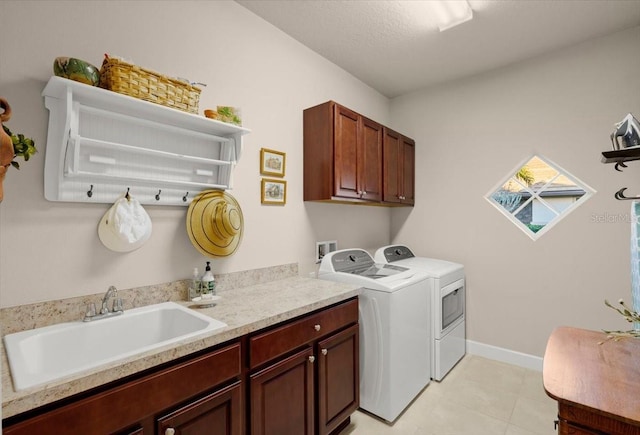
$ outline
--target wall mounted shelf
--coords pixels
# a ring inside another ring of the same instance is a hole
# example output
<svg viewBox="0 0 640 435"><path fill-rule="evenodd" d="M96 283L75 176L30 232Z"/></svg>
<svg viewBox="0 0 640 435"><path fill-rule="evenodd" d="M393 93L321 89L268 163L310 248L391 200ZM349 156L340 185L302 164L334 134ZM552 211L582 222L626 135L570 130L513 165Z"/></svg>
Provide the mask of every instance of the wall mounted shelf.
<svg viewBox="0 0 640 435"><path fill-rule="evenodd" d="M250 132L248 129L159 105L59 77L52 77L44 89L45 107L50 111L45 160L45 196L47 200L92 203L112 203L128 191L143 204L172 205L187 205L198 192L208 189L232 189L232 171L242 152L242 136Z"/></svg>
<svg viewBox="0 0 640 435"><path fill-rule="evenodd" d="M602 163L617 163L631 161L636 160L640 160L640 148L627 148L627 149L608 151L602 152Z"/></svg>

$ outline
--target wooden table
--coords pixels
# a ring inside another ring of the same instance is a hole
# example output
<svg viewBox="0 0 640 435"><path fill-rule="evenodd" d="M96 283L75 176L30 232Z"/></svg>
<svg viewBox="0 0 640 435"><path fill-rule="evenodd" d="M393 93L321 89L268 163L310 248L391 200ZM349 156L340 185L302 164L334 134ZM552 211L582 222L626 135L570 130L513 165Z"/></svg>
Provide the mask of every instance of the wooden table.
<svg viewBox="0 0 640 435"><path fill-rule="evenodd" d="M606 333L567 327L559 327L550 335L544 357L543 376L544 388L549 396L558 401L559 435L592 435L596 434L621 435L640 435L640 339L626 338L616 342L612 340L606 341Z"/></svg>

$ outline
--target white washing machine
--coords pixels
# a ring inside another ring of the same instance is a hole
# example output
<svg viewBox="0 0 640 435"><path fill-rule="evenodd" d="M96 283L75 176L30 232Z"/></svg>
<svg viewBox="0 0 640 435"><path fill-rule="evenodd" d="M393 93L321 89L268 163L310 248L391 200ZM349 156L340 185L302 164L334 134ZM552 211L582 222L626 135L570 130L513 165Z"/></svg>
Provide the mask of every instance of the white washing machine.
<svg viewBox="0 0 640 435"><path fill-rule="evenodd" d="M392 264L376 264L370 254L360 249L348 249L329 253L323 257L317 278L362 286L362 291L359 297L360 347L360 408L365 410L392 423L406 407L430 382L430 346L431 332L429 288L431 281L425 274Z"/></svg>
<svg viewBox="0 0 640 435"><path fill-rule="evenodd" d="M460 264L442 260L415 256L409 248L403 245L392 245L379 248L375 254L375 261L379 263L387 263L410 268L415 271L427 274L432 279L431 292L431 306L432 312L429 316L432 326L433 335L431 341L431 378L440 382L446 375L464 356L466 351L465 314L466 307L464 266Z"/></svg>

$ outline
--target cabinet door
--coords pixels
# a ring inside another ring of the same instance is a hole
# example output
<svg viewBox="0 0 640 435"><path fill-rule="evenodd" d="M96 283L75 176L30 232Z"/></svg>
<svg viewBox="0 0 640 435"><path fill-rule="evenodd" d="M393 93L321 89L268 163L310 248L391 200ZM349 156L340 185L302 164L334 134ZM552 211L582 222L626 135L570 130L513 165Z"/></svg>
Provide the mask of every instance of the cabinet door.
<svg viewBox="0 0 640 435"><path fill-rule="evenodd" d="M318 415L319 435L329 434L354 412L359 407L359 342L358 325L353 326L318 343Z"/></svg>
<svg viewBox="0 0 640 435"><path fill-rule="evenodd" d="M361 117L361 146L358 156L359 192L360 198L365 200L378 201L382 201L382 158L383 136L383 127L379 124L367 118Z"/></svg>
<svg viewBox="0 0 640 435"><path fill-rule="evenodd" d="M383 201L394 203L401 203L402 189L401 187L402 181L400 170L401 170L401 138L399 133L385 128L383 140Z"/></svg>
<svg viewBox="0 0 640 435"><path fill-rule="evenodd" d="M392 130L384 128L383 155L383 202L403 204L413 205L415 201L415 141Z"/></svg>
<svg viewBox="0 0 640 435"><path fill-rule="evenodd" d="M354 112L339 105L335 105L334 150L334 177L335 195L340 197L359 198L358 163L358 155L359 115Z"/></svg>
<svg viewBox="0 0 640 435"><path fill-rule="evenodd" d="M157 435L196 435L205 434L228 435L240 435L242 431L243 416L242 407L242 391L240 382L236 382L230 386L212 393L194 402L190 403L171 413L158 419Z"/></svg>
<svg viewBox="0 0 640 435"><path fill-rule="evenodd" d="M402 162L401 168L402 203L414 205L415 201L415 141L404 136L401 136Z"/></svg>
<svg viewBox="0 0 640 435"><path fill-rule="evenodd" d="M250 422L252 435L282 435L286 434L307 435L314 435L314 357L312 348L307 348L250 376Z"/></svg>

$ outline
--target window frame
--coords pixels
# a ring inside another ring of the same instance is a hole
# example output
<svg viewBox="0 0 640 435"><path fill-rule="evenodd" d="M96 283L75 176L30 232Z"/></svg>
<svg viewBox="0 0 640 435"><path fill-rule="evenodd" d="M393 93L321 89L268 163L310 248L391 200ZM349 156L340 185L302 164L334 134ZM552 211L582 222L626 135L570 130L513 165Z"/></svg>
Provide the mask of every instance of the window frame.
<svg viewBox="0 0 640 435"><path fill-rule="evenodd" d="M484 197L487 201L519 228L523 232L533 240L537 240L577 208L598 192L573 174L554 162L538 153L533 153L519 164L487 192ZM559 212L549 203L542 196L543 192L560 176L566 177L585 193L574 201L570 205ZM537 158L559 173L537 189L533 189L526 185L514 176L534 158ZM555 217L536 232L532 231L528 226L518 219L516 215L530 203L532 208L536 199L544 206L553 212L557 213ZM529 198L512 211L510 211L494 199L494 195L503 188L503 187L513 178L531 194Z"/></svg>

